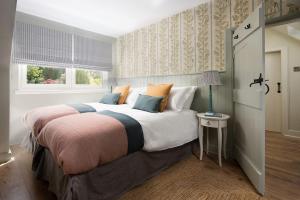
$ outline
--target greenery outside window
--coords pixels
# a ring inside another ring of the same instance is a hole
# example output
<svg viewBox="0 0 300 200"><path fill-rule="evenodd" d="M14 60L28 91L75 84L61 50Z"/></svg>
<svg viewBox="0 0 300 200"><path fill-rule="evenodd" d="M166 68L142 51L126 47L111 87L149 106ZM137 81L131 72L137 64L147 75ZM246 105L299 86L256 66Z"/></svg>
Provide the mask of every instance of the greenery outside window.
<svg viewBox="0 0 300 200"><path fill-rule="evenodd" d="M102 74L100 71L96 71L84 69L74 69L75 71L75 78L74 78L76 86L77 85L84 86L101 87L102 87L103 83L103 79Z"/></svg>
<svg viewBox="0 0 300 200"><path fill-rule="evenodd" d="M34 90L38 89L43 90L74 90L87 89L98 90L103 88L104 82L107 78L108 72L99 71L86 69L76 68L61 68L45 66L33 65L19 65L20 79L19 89L30 90Z"/></svg>
<svg viewBox="0 0 300 200"><path fill-rule="evenodd" d="M59 68L45 67L38 66L32 65L27 65L27 71L26 75L27 79L27 84L66 84L66 69Z"/></svg>

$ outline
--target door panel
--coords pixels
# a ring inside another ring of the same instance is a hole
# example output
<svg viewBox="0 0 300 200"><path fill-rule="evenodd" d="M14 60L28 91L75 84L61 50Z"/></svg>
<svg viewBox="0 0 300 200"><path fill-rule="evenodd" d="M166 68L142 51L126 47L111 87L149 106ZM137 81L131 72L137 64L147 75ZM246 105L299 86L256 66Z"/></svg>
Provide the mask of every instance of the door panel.
<svg viewBox="0 0 300 200"><path fill-rule="evenodd" d="M265 172L265 111L264 82L255 84L250 87L250 83L259 78L260 74L264 77L264 16L263 9L260 7L255 10L242 24L233 35L234 55L234 87L233 94L235 122L234 121L235 135L235 157L238 162L248 177L259 193L264 194ZM235 42L234 40L239 40Z"/></svg>
<svg viewBox="0 0 300 200"><path fill-rule="evenodd" d="M282 95L281 90L279 94L278 91L278 84L276 83L281 83L281 54L278 50L278 52L274 52L266 53L266 78L268 81L269 79L268 84L270 88L270 92L266 95L266 130L271 131L278 132L282 132Z"/></svg>

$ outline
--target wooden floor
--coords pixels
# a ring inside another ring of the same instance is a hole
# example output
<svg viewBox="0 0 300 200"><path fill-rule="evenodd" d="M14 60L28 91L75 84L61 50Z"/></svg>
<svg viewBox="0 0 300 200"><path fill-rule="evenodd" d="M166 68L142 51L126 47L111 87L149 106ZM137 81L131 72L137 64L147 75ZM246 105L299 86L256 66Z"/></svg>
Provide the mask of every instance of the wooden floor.
<svg viewBox="0 0 300 200"><path fill-rule="evenodd" d="M121 200L157 200L166 199L179 200L183 199L192 200L226 200L240 200L272 199L293 200L300 199L300 162L299 158L300 152L300 140L291 139L275 133L267 133L266 142L266 163L267 167L266 178L266 183L267 193L265 198L260 197L256 192L238 166L233 162L225 162L223 167L219 169L215 157L204 157L204 161L199 161L195 156L191 156L151 179L142 185L135 188L121 197ZM15 160L7 164L0 166L0 200L52 200L56 199L54 195L47 191L47 183L36 180L33 176L31 169L31 155L18 146L12 147Z"/></svg>
<svg viewBox="0 0 300 200"><path fill-rule="evenodd" d="M267 195L270 199L279 200L300 200L300 139L291 137L284 136L279 133L266 132L266 189Z"/></svg>

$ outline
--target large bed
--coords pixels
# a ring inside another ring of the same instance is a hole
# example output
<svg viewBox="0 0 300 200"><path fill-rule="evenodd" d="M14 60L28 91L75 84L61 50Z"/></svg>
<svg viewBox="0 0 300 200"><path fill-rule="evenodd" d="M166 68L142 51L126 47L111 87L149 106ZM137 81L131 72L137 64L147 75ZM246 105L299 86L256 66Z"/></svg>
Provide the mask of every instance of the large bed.
<svg viewBox="0 0 300 200"><path fill-rule="evenodd" d="M49 182L49 190L55 193L58 199L116 199L122 194L135 186L140 184L169 166L181 160L192 153L192 145L194 140L197 139L197 127L198 125L195 111L187 109L179 110L167 110L163 112L155 113L146 112L141 110L133 109L129 104L117 105L110 105L98 103L86 103L83 105L92 108L92 112L99 113L111 112L115 114L127 116L137 121L142 128L143 136L143 144L142 148L117 158L94 167L87 168L83 171L76 171L73 173L63 166L69 158L60 163L57 158L57 153L50 148L44 147L43 142L40 140L38 145L36 140L33 136L30 144L34 144L33 170L38 178ZM67 119L76 117L80 119L85 116L93 117L97 114L84 113L80 114L71 115L52 120L40 131L45 133L44 129L49 130L48 134L52 135L56 130L50 129L53 125L61 126L61 123L65 123ZM75 165L81 165L85 160L83 156L77 158L73 154L71 162ZM82 147L76 145L71 148L80 148L73 152L79 152ZM62 128L67 130L67 124Z"/></svg>

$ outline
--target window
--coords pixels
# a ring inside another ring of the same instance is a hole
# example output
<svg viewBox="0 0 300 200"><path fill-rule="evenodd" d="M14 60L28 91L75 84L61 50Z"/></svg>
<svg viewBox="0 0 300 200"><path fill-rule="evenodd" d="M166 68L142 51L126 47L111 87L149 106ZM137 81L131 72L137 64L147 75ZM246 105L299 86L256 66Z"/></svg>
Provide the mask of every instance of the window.
<svg viewBox="0 0 300 200"><path fill-rule="evenodd" d="M89 86L102 86L103 82L102 77L102 73L98 71L83 69L74 69L75 71L75 83L76 85Z"/></svg>
<svg viewBox="0 0 300 200"><path fill-rule="evenodd" d="M27 84L66 84L66 69L58 68L44 67L31 65L27 65L27 73L26 71Z"/></svg>
<svg viewBox="0 0 300 200"><path fill-rule="evenodd" d="M112 44L113 40L108 40L107 38L101 39L98 35L83 31L77 32L70 31L74 28L60 24L61 29L56 29L56 27L52 26L54 22L42 24L44 25L37 24L33 21L28 21L21 19L16 20L14 33L12 55L12 62L13 66L20 66L13 70L19 71L19 88L20 92L49 92L49 90L63 92L67 90L76 90L81 92L94 90L98 90L104 87L108 76L108 72L112 70Z"/></svg>
<svg viewBox="0 0 300 200"><path fill-rule="evenodd" d="M31 90L31 89L52 90L56 90L60 89L64 90L68 89L72 90L89 89L100 89L104 86L103 82L107 79L108 72L93 70L77 68L59 68L46 66L30 65L19 65L20 77L21 82L20 83L20 89Z"/></svg>

